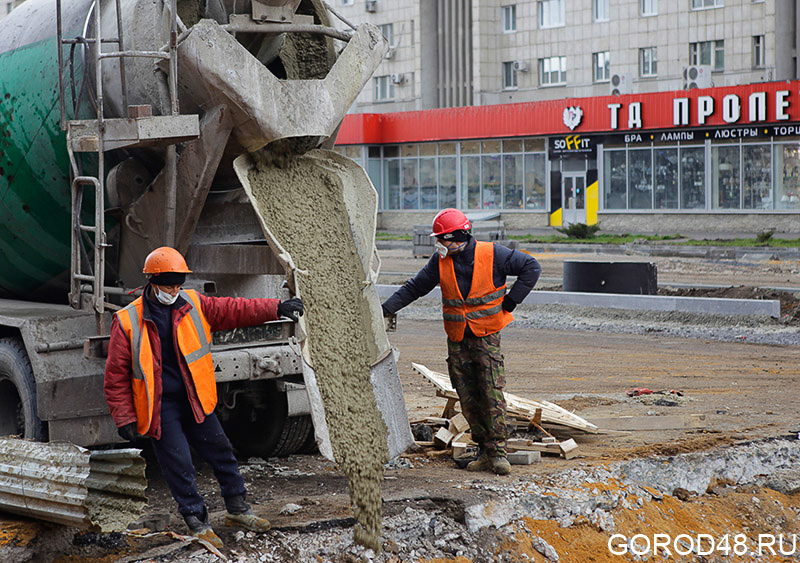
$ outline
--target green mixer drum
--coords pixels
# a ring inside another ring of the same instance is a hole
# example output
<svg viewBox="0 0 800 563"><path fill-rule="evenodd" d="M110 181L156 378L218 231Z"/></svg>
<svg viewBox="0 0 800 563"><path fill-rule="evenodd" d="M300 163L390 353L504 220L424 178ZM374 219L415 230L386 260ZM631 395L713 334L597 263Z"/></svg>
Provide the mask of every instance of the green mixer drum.
<svg viewBox="0 0 800 563"><path fill-rule="evenodd" d="M55 3L51 0L28 0L0 22L0 297L66 302L70 262L70 185L69 162L64 133L60 127L60 121ZM64 35L71 38L82 34L90 4L85 2L64 2ZM82 69L82 47L75 49L75 77L80 81ZM72 101L68 94L66 104L71 118ZM64 53L69 57L69 46Z"/></svg>

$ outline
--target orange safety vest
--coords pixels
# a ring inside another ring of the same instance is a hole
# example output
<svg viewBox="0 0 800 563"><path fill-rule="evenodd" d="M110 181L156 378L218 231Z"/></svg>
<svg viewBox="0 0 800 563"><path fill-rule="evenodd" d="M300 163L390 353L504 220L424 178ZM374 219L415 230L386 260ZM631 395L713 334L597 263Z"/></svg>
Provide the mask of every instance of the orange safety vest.
<svg viewBox="0 0 800 563"><path fill-rule="evenodd" d="M210 349L211 335L210 327L202 312L199 296L195 290L181 290L180 295L192 307L180 321L177 328L178 347L189 368L198 398L204 413L208 415L213 411L217 403L217 393L213 362ZM129 305L115 314L131 345L132 359L132 387L134 404L137 417L137 432L143 435L147 433L153 418L154 407L154 369L153 352L147 330L143 330L143 297L139 297Z"/></svg>
<svg viewBox="0 0 800 563"><path fill-rule="evenodd" d="M506 292L506 286L495 287L493 281L494 243L477 241L475 249L473 275L469 296L464 300L457 283L452 257L448 256L440 259L439 266L442 297L444 326L449 339L459 343L463 338L467 324L474 335L480 337L498 332L513 320L513 315L502 309L502 302Z"/></svg>

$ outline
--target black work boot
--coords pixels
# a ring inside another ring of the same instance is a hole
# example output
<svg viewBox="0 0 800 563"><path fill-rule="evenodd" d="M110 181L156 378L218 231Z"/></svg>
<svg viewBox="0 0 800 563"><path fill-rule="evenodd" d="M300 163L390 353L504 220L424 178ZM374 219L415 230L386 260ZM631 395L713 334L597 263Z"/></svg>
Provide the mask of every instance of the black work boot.
<svg viewBox="0 0 800 563"><path fill-rule="evenodd" d="M190 531L190 535L197 538L208 542L217 549L223 548L223 543L213 530L208 520L208 514L206 509L204 508L203 514L199 515L195 514L188 514L183 516L186 524Z"/></svg>
<svg viewBox="0 0 800 563"><path fill-rule="evenodd" d="M252 510L245 500L245 495L237 495L224 498L227 513L225 517L225 525L239 527L255 532L266 532L271 528L271 524L267 519L257 516Z"/></svg>

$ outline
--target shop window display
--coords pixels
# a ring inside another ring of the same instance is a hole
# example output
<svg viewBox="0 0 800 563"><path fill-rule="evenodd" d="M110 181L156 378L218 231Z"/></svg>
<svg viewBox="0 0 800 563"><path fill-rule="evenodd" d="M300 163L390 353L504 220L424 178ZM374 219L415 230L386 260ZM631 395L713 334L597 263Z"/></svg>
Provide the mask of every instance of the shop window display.
<svg viewBox="0 0 800 563"><path fill-rule="evenodd" d="M742 175L743 199L743 208L748 209L772 209L771 184L771 164L770 145L742 145L742 159L743 171Z"/></svg>
<svg viewBox="0 0 800 563"><path fill-rule="evenodd" d="M678 209L678 148L664 148L658 147L654 149L655 159L654 206L657 209Z"/></svg>
<svg viewBox="0 0 800 563"><path fill-rule="evenodd" d="M482 183L483 191L482 195L483 203L483 208L490 209L498 209L503 207L502 202L501 177L501 159L499 155L485 155L481 157L482 161Z"/></svg>
<svg viewBox="0 0 800 563"><path fill-rule="evenodd" d="M604 174L605 176L603 184L604 206L607 209L625 209L626 205L627 171L625 150L608 150L604 152Z"/></svg>
<svg viewBox="0 0 800 563"><path fill-rule="evenodd" d="M480 188L481 177L480 174L480 157L474 156L466 156L461 159L462 204L462 208L467 209L481 209Z"/></svg>
<svg viewBox="0 0 800 563"><path fill-rule="evenodd" d="M776 144L774 148L775 182L775 209L800 209L800 144Z"/></svg>
<svg viewBox="0 0 800 563"><path fill-rule="evenodd" d="M418 161L415 157L414 159L402 159L402 184L403 188L402 197L402 203L403 209L419 209L419 172Z"/></svg>
<svg viewBox="0 0 800 563"><path fill-rule="evenodd" d="M681 209L701 209L705 208L705 151L704 147L692 147L688 148L680 147L680 173Z"/></svg>
<svg viewBox="0 0 800 563"><path fill-rule="evenodd" d="M456 159L452 158L439 158L439 208L453 207L457 207L456 192L457 194Z"/></svg>
<svg viewBox="0 0 800 563"><path fill-rule="evenodd" d="M712 208L727 209L737 209L741 207L739 145L723 146L712 147L711 155L712 163L712 198L711 202Z"/></svg>
<svg viewBox="0 0 800 563"><path fill-rule="evenodd" d="M523 209L523 178L524 174L523 163L523 155L503 155L503 185L504 209Z"/></svg>
<svg viewBox="0 0 800 563"><path fill-rule="evenodd" d="M628 175L628 209L648 209L652 208L652 152L649 148L642 150L630 150L628 157L629 174Z"/></svg>
<svg viewBox="0 0 800 563"><path fill-rule="evenodd" d="M545 154L527 154L525 157L525 209L545 209L546 186L545 167Z"/></svg>
<svg viewBox="0 0 800 563"><path fill-rule="evenodd" d="M437 209L437 187L436 158L420 158L419 164L420 184L420 209Z"/></svg>

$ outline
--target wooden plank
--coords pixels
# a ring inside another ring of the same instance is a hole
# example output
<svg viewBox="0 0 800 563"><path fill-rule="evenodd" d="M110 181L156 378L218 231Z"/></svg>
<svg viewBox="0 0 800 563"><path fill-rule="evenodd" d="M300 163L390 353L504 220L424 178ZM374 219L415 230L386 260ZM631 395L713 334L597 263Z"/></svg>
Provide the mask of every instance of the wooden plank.
<svg viewBox="0 0 800 563"><path fill-rule="evenodd" d="M561 453L565 459L571 459L579 455L578 446L574 439L568 439L568 440L558 443Z"/></svg>
<svg viewBox="0 0 800 563"><path fill-rule="evenodd" d="M528 420L536 415L537 408L542 410L541 418L542 422L557 424L595 434L598 430L597 426L557 405L546 401L535 401L504 392L504 396L507 403L507 413L511 416ZM434 384L437 389L437 395L452 398L456 391L452 387L448 376L431 370L422 364L412 363L412 368Z"/></svg>
<svg viewBox="0 0 800 563"><path fill-rule="evenodd" d="M459 434L464 432L470 428L469 424L466 419L462 413L458 413L453 417L449 420L448 430L454 434Z"/></svg>
<svg viewBox="0 0 800 563"><path fill-rule="evenodd" d="M450 397L447 401L447 403L443 411L442 416L443 418L448 419L454 417L456 413L455 406L458 402L458 398L454 398Z"/></svg>
<svg viewBox="0 0 800 563"><path fill-rule="evenodd" d="M449 447L454 437L453 433L451 433L447 428L443 427L438 430L434 436L434 442L437 447L441 448L445 448Z"/></svg>
<svg viewBox="0 0 800 563"><path fill-rule="evenodd" d="M607 430L622 431L652 431L674 429L702 428L706 426L706 416L702 414L689 414L684 415L644 416L623 416L599 418L594 418L593 423L603 431Z"/></svg>

